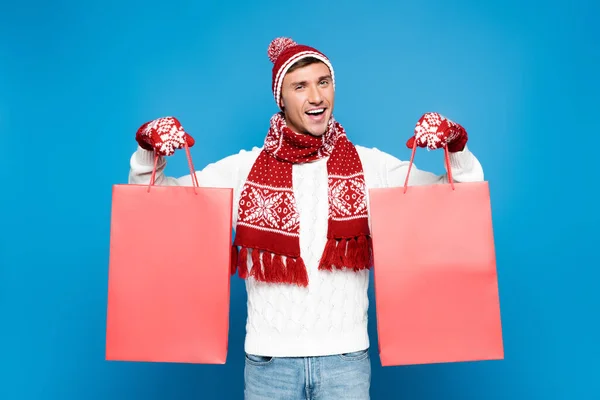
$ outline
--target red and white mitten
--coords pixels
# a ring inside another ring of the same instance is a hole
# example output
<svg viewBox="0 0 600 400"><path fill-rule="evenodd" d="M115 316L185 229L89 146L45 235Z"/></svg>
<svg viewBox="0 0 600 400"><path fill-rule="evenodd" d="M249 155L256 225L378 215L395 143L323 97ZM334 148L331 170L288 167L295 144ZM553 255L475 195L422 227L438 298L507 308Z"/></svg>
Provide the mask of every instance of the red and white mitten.
<svg viewBox="0 0 600 400"><path fill-rule="evenodd" d="M426 147L432 150L442 148L447 145L449 152L457 152L463 150L468 140L468 136L466 130L460 125L452 121L438 113L430 112L423 115L417 123L414 132L414 136L409 139L406 144L408 148L412 149L416 139L418 147Z"/></svg>
<svg viewBox="0 0 600 400"><path fill-rule="evenodd" d="M185 143L191 148L195 144L194 140L190 135L186 133L179 121L173 117L163 117L147 122L140 127L136 133L136 140L141 147L149 151L153 150L159 154L165 156L169 156L174 154L175 150L183 148Z"/></svg>

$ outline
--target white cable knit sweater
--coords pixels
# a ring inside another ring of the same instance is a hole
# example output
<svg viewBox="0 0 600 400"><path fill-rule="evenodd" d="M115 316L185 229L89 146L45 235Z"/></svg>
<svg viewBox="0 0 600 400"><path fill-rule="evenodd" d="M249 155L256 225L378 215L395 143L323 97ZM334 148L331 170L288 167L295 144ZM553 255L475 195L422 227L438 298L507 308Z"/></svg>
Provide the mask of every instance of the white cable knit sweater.
<svg viewBox="0 0 600 400"><path fill-rule="evenodd" d="M328 212L328 191L326 159L293 166L293 185L300 217L300 241L301 253L308 271L309 285L306 289L293 285L260 283L249 277L246 281L248 298L245 348L246 352L257 355L280 356L313 356L337 354L365 349L369 347L367 323L369 272L318 271L319 260L326 243ZM195 173L201 186L234 188L233 224L235 228L239 195L246 178L261 149L255 148L225 158ZM403 185L409 164L379 150L356 146L364 169L368 189ZM480 163L466 147L462 152L449 154L454 180L458 182L483 181L483 172ZM153 166L153 153L139 148L130 159L129 184L149 184ZM410 176L409 185L420 185L447 182L447 175L437 175L417 169L414 164ZM166 158L160 158L155 183L161 185L192 185L191 175L176 178L165 175Z"/></svg>

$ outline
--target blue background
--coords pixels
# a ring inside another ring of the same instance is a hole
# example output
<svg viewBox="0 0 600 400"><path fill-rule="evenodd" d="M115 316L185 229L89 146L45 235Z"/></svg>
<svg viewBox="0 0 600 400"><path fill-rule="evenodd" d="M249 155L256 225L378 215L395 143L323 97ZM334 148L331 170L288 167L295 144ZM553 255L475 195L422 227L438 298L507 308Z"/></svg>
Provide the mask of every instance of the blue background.
<svg viewBox="0 0 600 400"><path fill-rule="evenodd" d="M225 366L116 363L104 361L104 340L111 185L127 182L129 156L135 149L134 132L142 122L165 115L175 115L200 143L191 150L197 167L262 142L270 117L276 110L270 89L272 67L265 53L272 38L285 35L323 50L333 60L337 82L336 115L356 143L380 148L406 160L410 152L403 146L422 112L438 111L465 125L470 135L470 148L480 160L491 186L506 356L504 361L382 368L373 345L373 399L600 399L598 313L598 202L595 191L598 173L599 41L599 4L589 1L539 3L454 1L375 2L343 1L314 2L66 1L46 2L2 2L0 9L0 168L1 189L0 292L0 399L193 399L242 398L245 291L239 278L233 279L229 360ZM421 151L416 163L421 168L443 173L443 153ZM169 159L168 174L178 176L188 172L183 153ZM370 310L371 342L377 343L374 307Z"/></svg>

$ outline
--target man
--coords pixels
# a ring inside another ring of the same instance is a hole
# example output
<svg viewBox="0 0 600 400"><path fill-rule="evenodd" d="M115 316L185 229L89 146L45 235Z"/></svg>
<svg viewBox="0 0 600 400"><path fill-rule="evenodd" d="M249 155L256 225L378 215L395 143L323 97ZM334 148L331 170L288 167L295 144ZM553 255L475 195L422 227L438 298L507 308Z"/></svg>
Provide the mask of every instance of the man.
<svg viewBox="0 0 600 400"><path fill-rule="evenodd" d="M234 188L234 207L235 247L238 252L237 273L246 280L248 314L245 344L245 399L368 399L371 374L367 325L369 270L372 264L367 189L403 185L409 164L378 150L352 145L341 124L333 118L335 91L334 69L326 56L314 48L298 44L288 38L277 38L269 45L268 54L273 63L272 89L279 111L272 116L263 147L241 152L209 165L195 174L201 186ZM153 169L154 151L160 154L155 181L161 185L192 185L191 176L176 178L164 175L165 157L187 144L193 146L195 142L175 118L162 118L143 125L135 135L140 146L131 158L130 183L147 184ZM455 181L479 181L483 179L482 166L466 147L467 133L462 127L436 113L427 113L418 121L414 135L406 143L411 149L415 140L418 146L434 149L448 146ZM412 167L409 184L417 185L447 182L447 178Z"/></svg>

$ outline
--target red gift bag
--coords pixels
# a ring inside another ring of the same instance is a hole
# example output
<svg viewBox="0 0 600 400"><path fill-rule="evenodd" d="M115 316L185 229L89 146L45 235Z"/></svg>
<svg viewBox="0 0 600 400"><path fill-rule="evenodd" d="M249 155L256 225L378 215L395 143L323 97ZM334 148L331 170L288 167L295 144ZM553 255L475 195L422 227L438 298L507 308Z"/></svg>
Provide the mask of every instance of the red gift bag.
<svg viewBox="0 0 600 400"><path fill-rule="evenodd" d="M453 182L448 153L445 148L445 161L450 183L408 187L408 178L417 146L414 146L404 187L370 189L370 201L374 255L374 281L380 358L383 366L456 362L500 359L504 357L489 187L487 182L459 183Z"/></svg>
<svg viewBox="0 0 600 400"><path fill-rule="evenodd" d="M106 360L216 364L225 364L228 346L232 203L232 188L199 188L188 147L186 152L193 180L193 187L154 185L156 170L156 158L150 185L122 184L113 187L110 245L106 338Z"/></svg>

